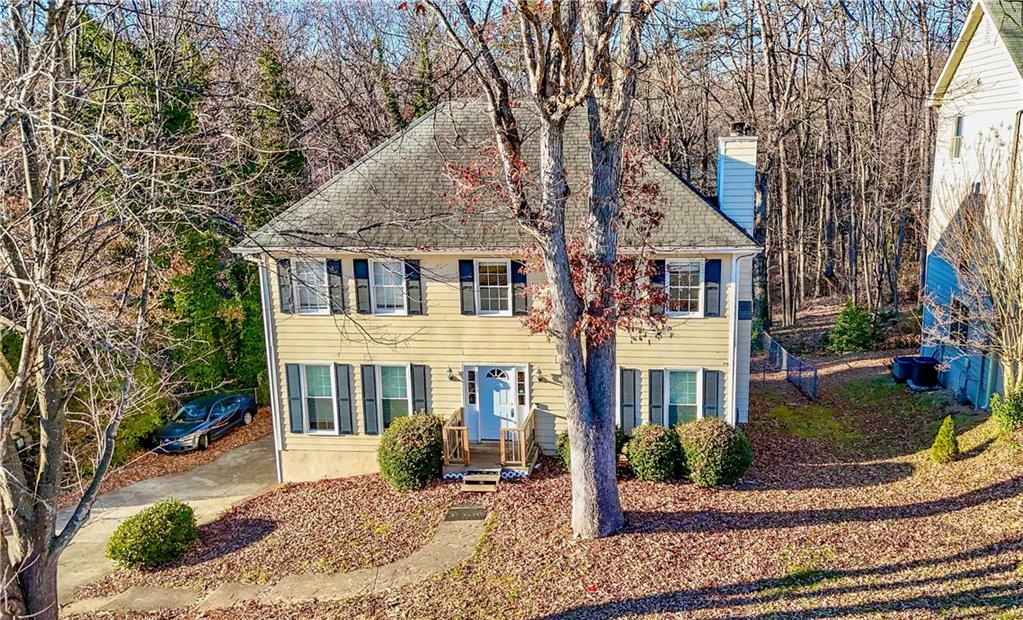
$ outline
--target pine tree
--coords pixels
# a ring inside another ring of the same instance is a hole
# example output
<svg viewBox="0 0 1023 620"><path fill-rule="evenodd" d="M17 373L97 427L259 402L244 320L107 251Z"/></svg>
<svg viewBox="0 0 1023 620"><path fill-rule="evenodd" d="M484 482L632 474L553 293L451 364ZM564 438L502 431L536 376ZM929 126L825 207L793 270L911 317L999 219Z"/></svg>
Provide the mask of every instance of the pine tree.
<svg viewBox="0 0 1023 620"><path fill-rule="evenodd" d="M936 462L942 464L949 463L957 459L959 452L958 440L956 434L956 429L954 420L952 416L946 416L936 436L930 451L931 458Z"/></svg>

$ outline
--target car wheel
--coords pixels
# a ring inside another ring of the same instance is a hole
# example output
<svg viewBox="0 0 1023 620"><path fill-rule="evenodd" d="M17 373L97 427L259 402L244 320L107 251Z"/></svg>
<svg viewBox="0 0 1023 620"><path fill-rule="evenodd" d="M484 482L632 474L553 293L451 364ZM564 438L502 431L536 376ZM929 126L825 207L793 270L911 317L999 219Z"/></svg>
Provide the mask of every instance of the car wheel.
<svg viewBox="0 0 1023 620"><path fill-rule="evenodd" d="M198 450L206 450L209 445L209 439L208 435L204 434L199 437L198 444Z"/></svg>
<svg viewBox="0 0 1023 620"><path fill-rule="evenodd" d="M252 423L253 419L253 415L251 411L246 411L243 416L242 421L243 425L248 425Z"/></svg>

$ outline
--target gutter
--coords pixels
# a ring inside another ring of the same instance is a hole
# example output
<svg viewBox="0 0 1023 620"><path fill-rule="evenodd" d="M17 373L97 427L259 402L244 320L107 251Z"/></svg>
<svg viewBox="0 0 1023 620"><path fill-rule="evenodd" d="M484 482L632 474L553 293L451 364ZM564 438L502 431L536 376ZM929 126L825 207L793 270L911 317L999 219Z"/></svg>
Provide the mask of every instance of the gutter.
<svg viewBox="0 0 1023 620"><path fill-rule="evenodd" d="M276 342L272 309L269 272L264 261L246 255L245 260L256 264L258 269L261 294L261 299L268 375L275 453L275 469L278 484L283 482L283 474L281 458L281 454L283 447L282 430L282 412L280 394L279 369L276 353Z"/></svg>
<svg viewBox="0 0 1023 620"><path fill-rule="evenodd" d="M738 412L736 399L737 391L737 338L739 298L739 260L756 256L759 252L754 253L738 254L733 255L732 261L731 276L732 299L731 308L732 319L729 323L729 390L728 399L732 426L738 426Z"/></svg>

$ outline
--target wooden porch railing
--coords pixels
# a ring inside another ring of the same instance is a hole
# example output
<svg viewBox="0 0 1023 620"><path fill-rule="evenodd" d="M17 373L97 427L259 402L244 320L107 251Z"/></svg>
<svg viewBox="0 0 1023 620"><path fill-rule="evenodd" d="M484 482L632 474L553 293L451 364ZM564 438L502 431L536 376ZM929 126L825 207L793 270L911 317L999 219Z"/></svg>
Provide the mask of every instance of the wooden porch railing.
<svg viewBox="0 0 1023 620"><path fill-rule="evenodd" d="M513 466L526 467L536 446L535 439L535 418L534 413L531 409L524 422L518 427L502 428L500 435L500 457L502 466Z"/></svg>
<svg viewBox="0 0 1023 620"><path fill-rule="evenodd" d="M444 458L445 464L457 464L468 465L470 461L469 433L464 421L464 408L458 408L453 413L443 428Z"/></svg>

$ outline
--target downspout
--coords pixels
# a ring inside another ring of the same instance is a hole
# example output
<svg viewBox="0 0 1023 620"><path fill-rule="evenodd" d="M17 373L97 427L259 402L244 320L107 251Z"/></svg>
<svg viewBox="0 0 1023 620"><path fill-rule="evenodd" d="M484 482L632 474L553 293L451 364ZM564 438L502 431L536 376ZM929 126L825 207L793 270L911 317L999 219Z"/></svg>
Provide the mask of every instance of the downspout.
<svg viewBox="0 0 1023 620"><path fill-rule="evenodd" d="M279 371L277 358L269 272L264 261L246 256L246 260L256 264L258 268L261 294L261 302L264 328L269 390L270 394L275 454L275 470L278 484L283 482L283 474L281 458L282 446L282 409L280 399L280 392Z"/></svg>
<svg viewBox="0 0 1023 620"><path fill-rule="evenodd" d="M737 339L739 296L739 260L755 256L759 252L732 256L731 279L732 303L730 304L731 320L729 324L729 388L728 392L730 421L733 426L738 425L738 414L736 398L737 392Z"/></svg>

